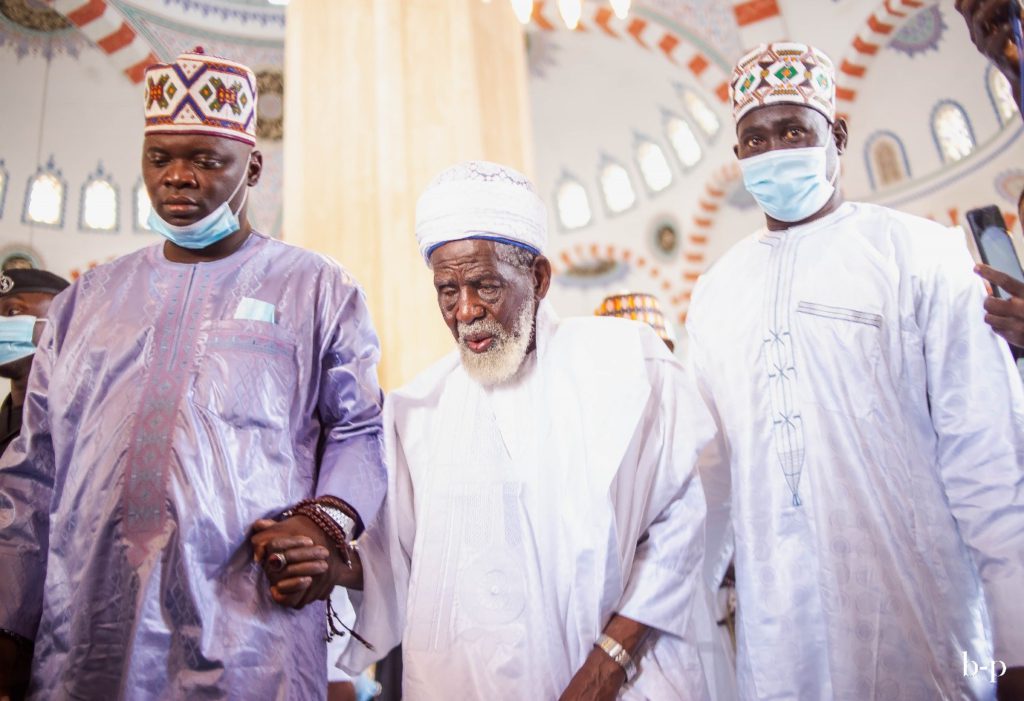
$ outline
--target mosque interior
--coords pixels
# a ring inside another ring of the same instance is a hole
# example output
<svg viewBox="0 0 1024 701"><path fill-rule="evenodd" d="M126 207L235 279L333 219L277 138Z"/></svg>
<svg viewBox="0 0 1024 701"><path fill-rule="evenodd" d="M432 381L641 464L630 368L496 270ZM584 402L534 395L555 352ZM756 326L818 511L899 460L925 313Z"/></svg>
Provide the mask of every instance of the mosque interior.
<svg viewBox="0 0 1024 701"><path fill-rule="evenodd" d="M385 345L433 302L412 238L414 197L440 168L465 157L503 160L531 176L548 208L554 281L550 296L562 315L591 314L605 295L629 290L656 295L680 338L695 280L731 245L760 226L761 214L739 178L727 89L730 67L748 47L781 37L812 43L830 54L838 67L839 110L849 121L850 141L842 162L846 198L883 204L950 225L963 225L967 209L995 203L1015 231L1016 199L1024 185L1023 130L1005 79L976 52L951 0L547 0L438 0L426 4L391 0L93 0L0 0L0 125L0 261L29 263L74 278L82 271L159 240L145 225L149 204L140 176L142 68L196 46L254 67L259 80L259 149L264 153L265 173L250 199L250 214L258 230L336 256L365 286ZM424 352L384 357L384 386L398 385L451 345L433 315L412 331L431 337Z"/></svg>

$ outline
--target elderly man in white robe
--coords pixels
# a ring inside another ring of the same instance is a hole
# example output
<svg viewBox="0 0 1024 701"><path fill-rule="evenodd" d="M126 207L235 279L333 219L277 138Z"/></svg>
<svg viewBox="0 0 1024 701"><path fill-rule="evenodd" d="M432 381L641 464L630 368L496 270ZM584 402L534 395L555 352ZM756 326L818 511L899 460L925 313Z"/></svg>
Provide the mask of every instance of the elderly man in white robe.
<svg viewBox="0 0 1024 701"><path fill-rule="evenodd" d="M377 649L351 644L342 661L357 672L401 641L404 653L403 693L409 699L703 699L707 693L696 649L686 634L702 562L704 500L695 468L700 435L711 435L710 419L694 385L647 325L615 319L580 318L560 321L545 298L552 270L544 255L547 215L527 178L511 169L487 162L467 162L444 171L421 197L417 207L417 240L433 275L440 312L459 348L387 399L385 420L390 473L387 506L360 541L351 583L357 631Z"/></svg>
<svg viewBox="0 0 1024 701"><path fill-rule="evenodd" d="M833 65L823 53L804 44L780 43L761 46L740 60L731 79L739 162L745 185L765 213L766 227L735 245L697 284L688 321L689 357L720 430L720 449L726 460L700 469L708 492L730 491L739 608L738 673L742 699L930 701L991 698L997 692L1016 699L1024 655L1024 394L1006 345L984 324L982 283L974 274L962 231L873 205L845 202L836 184L847 139L846 122L836 116ZM726 554L708 555L725 564Z"/></svg>

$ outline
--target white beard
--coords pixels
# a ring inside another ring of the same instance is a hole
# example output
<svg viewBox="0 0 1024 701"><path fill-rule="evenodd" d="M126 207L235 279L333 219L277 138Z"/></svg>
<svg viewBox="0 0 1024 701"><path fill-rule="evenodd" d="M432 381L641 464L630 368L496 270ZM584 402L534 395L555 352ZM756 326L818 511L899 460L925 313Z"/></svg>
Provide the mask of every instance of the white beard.
<svg viewBox="0 0 1024 701"><path fill-rule="evenodd" d="M533 333L535 302L536 296L532 293L524 303L513 324L511 333L506 332L495 320L480 320L471 324L458 324L459 346L462 364L468 374L472 379L485 386L492 386L504 383L512 379L523 365ZM494 337L491 346L484 352L476 353L467 346L465 339L468 334L482 331Z"/></svg>

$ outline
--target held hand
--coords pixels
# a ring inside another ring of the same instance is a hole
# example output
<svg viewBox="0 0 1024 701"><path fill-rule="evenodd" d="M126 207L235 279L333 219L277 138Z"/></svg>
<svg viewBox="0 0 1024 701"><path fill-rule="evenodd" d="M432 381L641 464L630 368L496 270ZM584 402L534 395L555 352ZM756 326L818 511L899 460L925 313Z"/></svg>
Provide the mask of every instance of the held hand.
<svg viewBox="0 0 1024 701"><path fill-rule="evenodd" d="M985 320L995 332L1013 345L1024 348L1024 283L986 265L979 265L974 268L976 273L991 284L1000 288L1012 295L1011 299L1000 299L992 295L985 300L984 307L986 312Z"/></svg>
<svg viewBox="0 0 1024 701"><path fill-rule="evenodd" d="M1007 669L1006 673L998 679L997 692L997 697L998 701L1017 701L1024 698L1024 667L1012 667Z"/></svg>
<svg viewBox="0 0 1024 701"><path fill-rule="evenodd" d="M593 648L580 670L576 673L561 696L559 701L614 701L626 679L625 672L620 665L600 649Z"/></svg>
<svg viewBox="0 0 1024 701"><path fill-rule="evenodd" d="M268 578L272 598L281 605L299 609L315 600L328 598L334 586L353 586L357 580L361 586L361 570L354 561L351 568L345 564L335 545L319 527L306 517L299 515L281 521L261 520L254 524L252 542L255 560L261 563Z"/></svg>

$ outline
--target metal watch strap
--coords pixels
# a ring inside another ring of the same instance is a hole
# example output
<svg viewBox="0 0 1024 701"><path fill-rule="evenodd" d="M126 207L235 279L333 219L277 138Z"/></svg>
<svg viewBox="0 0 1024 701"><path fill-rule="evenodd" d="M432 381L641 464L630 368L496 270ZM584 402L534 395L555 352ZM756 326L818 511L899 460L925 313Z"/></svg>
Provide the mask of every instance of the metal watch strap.
<svg viewBox="0 0 1024 701"><path fill-rule="evenodd" d="M325 514L339 526L343 531L348 541L353 537L356 525L355 520L338 508L320 503L315 506Z"/></svg>
<svg viewBox="0 0 1024 701"><path fill-rule="evenodd" d="M628 683L634 678L637 672L636 666L631 656L621 644L607 635L602 633L599 637L595 645L607 654L611 659L622 667L625 673L626 681Z"/></svg>

